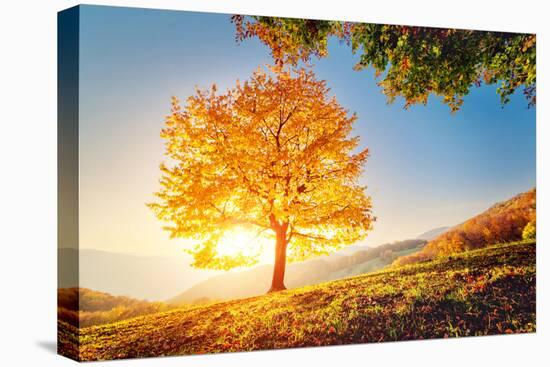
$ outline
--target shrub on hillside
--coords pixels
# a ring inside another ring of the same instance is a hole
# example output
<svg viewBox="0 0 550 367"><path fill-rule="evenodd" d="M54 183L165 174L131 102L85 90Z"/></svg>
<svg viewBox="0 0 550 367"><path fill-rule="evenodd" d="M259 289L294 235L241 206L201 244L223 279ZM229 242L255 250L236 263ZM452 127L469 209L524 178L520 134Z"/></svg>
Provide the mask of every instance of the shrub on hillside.
<svg viewBox="0 0 550 367"><path fill-rule="evenodd" d="M536 221L531 221L525 226L522 235L523 239L527 240L532 239L536 239Z"/></svg>
<svg viewBox="0 0 550 367"><path fill-rule="evenodd" d="M392 266L400 266L417 263L428 261L433 259L433 255L432 257L429 253L420 252L406 256L403 256L396 259L392 264Z"/></svg>

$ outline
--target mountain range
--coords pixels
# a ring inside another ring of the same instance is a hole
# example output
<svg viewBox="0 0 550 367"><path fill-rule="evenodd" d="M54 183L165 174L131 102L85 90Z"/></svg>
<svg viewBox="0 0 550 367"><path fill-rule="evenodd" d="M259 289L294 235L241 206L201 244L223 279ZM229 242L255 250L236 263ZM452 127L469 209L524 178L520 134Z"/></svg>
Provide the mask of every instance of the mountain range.
<svg viewBox="0 0 550 367"><path fill-rule="evenodd" d="M418 239L422 239L428 241L432 240L444 233L450 229L451 228L447 226L443 226L428 231L421 234L416 237Z"/></svg>

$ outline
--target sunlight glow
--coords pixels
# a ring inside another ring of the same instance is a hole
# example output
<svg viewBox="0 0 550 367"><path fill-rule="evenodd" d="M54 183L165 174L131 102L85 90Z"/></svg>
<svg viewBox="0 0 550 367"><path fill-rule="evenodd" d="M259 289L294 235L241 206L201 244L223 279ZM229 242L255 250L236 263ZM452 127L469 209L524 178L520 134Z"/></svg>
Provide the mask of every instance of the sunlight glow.
<svg viewBox="0 0 550 367"><path fill-rule="evenodd" d="M240 255L248 257L258 257L260 263L264 264L273 262L274 250L274 240L247 228L238 227L227 232L219 242L217 246L217 252L219 256L230 256L232 257Z"/></svg>

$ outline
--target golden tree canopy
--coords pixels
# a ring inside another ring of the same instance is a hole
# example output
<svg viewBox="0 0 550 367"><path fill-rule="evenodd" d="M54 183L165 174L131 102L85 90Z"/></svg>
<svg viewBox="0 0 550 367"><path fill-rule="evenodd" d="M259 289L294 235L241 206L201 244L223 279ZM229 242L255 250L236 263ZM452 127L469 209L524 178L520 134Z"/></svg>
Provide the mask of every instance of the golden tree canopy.
<svg viewBox="0 0 550 367"><path fill-rule="evenodd" d="M273 69L266 71L258 69L249 80L219 94L215 85L210 90L197 90L183 108L175 97L172 101L172 111L161 134L166 142L166 154L170 161L161 165L162 175L158 201L149 205L160 219L168 223L165 228L174 237L194 239L197 243L189 252L194 255L196 267L222 269L252 265L259 260L244 253L234 256L224 256L216 250L225 233L237 227L254 229L260 238L274 238L281 230L288 245L289 260L300 260L334 251L365 237L374 219L371 213L371 201L358 181L368 154L368 149L356 152L360 138L350 136L356 116L350 115L330 94L325 81L317 79L311 70L288 70Z"/></svg>

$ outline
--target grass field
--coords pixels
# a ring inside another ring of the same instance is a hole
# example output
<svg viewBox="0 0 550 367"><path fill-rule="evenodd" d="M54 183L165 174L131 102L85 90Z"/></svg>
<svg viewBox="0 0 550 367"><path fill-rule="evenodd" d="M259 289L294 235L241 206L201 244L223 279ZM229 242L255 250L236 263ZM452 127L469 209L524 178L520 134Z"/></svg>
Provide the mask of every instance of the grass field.
<svg viewBox="0 0 550 367"><path fill-rule="evenodd" d="M99 360L170 355L196 354L390 341L531 332L536 331L536 290L535 243L524 242L494 246L432 261L297 289L251 298L144 316L116 323L79 329L79 336L76 328L62 322L58 326L60 353L82 360Z"/></svg>

